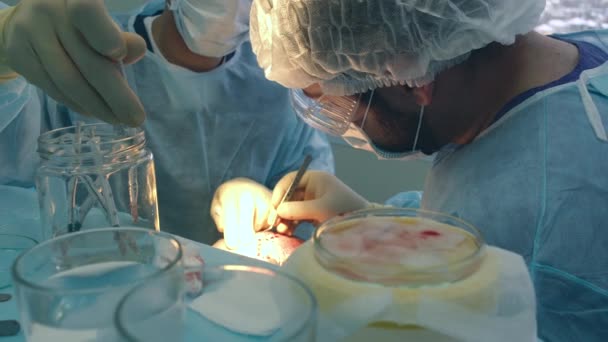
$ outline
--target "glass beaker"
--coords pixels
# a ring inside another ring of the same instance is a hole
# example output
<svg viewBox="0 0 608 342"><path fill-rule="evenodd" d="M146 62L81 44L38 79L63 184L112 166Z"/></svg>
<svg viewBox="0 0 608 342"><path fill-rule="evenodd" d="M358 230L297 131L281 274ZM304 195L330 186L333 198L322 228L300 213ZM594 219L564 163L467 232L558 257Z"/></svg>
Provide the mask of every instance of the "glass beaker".
<svg viewBox="0 0 608 342"><path fill-rule="evenodd" d="M265 268L236 265L224 265L213 267L205 267L202 274L203 290L200 296L182 301L178 291L162 291L162 282L147 282L131 290L120 303L116 316L116 324L122 339L130 342L199 341L295 341L315 341L316 331L317 307L315 298L309 289L300 281L281 272Z"/></svg>
<svg viewBox="0 0 608 342"><path fill-rule="evenodd" d="M31 238L22 235L6 234L0 234L0 289L7 287L11 285L10 273L10 269L13 263L19 255L37 244L37 241Z"/></svg>
<svg viewBox="0 0 608 342"><path fill-rule="evenodd" d="M53 130L42 134L38 140L38 150L41 160L37 173L36 182L41 211L42 231L42 241L63 234L91 228L127 226L147 228L159 230L159 221L154 163L152 154L146 147L146 138L142 129L111 125L103 123L79 125Z"/></svg>
<svg viewBox="0 0 608 342"><path fill-rule="evenodd" d="M479 232L471 225L455 217L421 210L390 208L379 208L357 211L325 221L315 232L312 242L307 242L294 252L283 266L284 270L299 278L311 288L318 299L320 308L320 333L335 336L334 340L355 341L374 341L430 340L440 342L456 340L437 332L426 330L419 325L418 314L428 303L463 305L478 313L492 309L495 300L494 287L497 276L496 267L485 261L485 244Z"/></svg>
<svg viewBox="0 0 608 342"><path fill-rule="evenodd" d="M141 228L99 228L63 235L35 246L17 258L12 268L12 275L23 331L28 341L117 341L113 320L114 313L119 302L129 290L140 282L163 278L170 282L183 283L182 251L180 243L170 235Z"/></svg>

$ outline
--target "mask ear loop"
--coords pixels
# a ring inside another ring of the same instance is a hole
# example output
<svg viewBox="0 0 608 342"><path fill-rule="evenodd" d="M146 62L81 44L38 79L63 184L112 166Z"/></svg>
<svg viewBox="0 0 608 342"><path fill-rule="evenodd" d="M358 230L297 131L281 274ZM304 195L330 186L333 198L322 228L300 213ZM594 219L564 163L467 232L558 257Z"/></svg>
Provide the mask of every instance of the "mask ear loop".
<svg viewBox="0 0 608 342"><path fill-rule="evenodd" d="M371 105L374 94L375 90L376 89L372 90L370 96L368 100L368 105L367 103L366 109L361 125L361 129L364 133L365 131L364 127Z"/></svg>
<svg viewBox="0 0 608 342"><path fill-rule="evenodd" d="M423 119L425 108L425 106L423 105L420 110L419 116L419 120L418 124L414 141L412 149L412 152L416 151L416 148L419 137L420 129L421 131L421 126Z"/></svg>

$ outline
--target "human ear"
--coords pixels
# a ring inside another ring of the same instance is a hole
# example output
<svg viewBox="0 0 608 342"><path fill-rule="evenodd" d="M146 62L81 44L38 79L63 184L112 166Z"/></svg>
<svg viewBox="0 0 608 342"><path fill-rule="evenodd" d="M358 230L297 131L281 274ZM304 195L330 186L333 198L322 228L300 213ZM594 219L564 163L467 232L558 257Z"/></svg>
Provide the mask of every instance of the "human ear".
<svg viewBox="0 0 608 342"><path fill-rule="evenodd" d="M417 104L421 106L427 106L431 104L433 98L433 94L434 84L432 81L431 83L424 85L424 86L412 88L412 91L414 95Z"/></svg>

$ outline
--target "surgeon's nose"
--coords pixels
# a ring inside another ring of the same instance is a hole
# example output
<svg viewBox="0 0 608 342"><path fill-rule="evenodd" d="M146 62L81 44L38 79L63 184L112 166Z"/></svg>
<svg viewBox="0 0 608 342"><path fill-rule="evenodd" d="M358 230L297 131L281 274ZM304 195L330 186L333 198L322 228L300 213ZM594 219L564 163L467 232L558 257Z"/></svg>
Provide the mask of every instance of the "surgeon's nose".
<svg viewBox="0 0 608 342"><path fill-rule="evenodd" d="M320 98L323 94L323 92L321 86L317 83L314 84L309 86L303 89L302 89L304 94L308 97L312 99L316 99Z"/></svg>

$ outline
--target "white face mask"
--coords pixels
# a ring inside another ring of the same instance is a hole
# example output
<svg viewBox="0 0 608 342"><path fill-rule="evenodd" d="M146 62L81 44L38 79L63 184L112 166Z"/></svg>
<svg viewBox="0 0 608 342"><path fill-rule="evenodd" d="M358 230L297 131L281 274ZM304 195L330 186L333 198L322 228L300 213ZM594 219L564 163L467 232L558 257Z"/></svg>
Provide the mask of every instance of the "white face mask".
<svg viewBox="0 0 608 342"><path fill-rule="evenodd" d="M423 120L425 106L421 106L418 124L414 141L411 151L401 152L389 152L384 150L376 145L372 141L362 128L364 126L369 110L369 104L360 127L352 123L349 128L342 136L345 141L354 148L361 149L374 153L379 159L390 160L403 160L405 161L422 159L428 156L416 149Z"/></svg>
<svg viewBox="0 0 608 342"><path fill-rule="evenodd" d="M221 58L235 51L239 45L249 39L249 16L252 0L170 0L169 9L174 12L176 26L185 43L191 51L204 56Z"/></svg>
<svg viewBox="0 0 608 342"><path fill-rule="evenodd" d="M104 0L109 13L112 15L134 15L139 13L151 0Z"/></svg>

